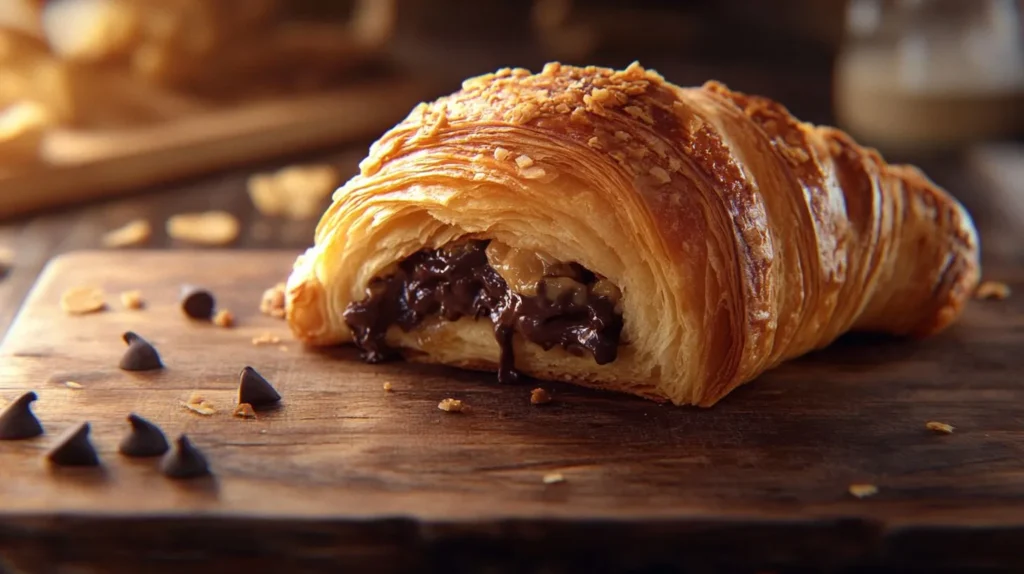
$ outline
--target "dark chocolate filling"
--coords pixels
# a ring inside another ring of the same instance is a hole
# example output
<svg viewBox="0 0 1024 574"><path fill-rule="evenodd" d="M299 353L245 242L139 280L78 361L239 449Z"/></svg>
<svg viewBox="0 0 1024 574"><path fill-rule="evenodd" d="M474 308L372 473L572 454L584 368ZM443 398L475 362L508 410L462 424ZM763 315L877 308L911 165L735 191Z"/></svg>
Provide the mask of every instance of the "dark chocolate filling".
<svg viewBox="0 0 1024 574"><path fill-rule="evenodd" d="M487 241L476 240L454 244L440 249L419 251L402 261L394 273L371 280L365 300L350 303L343 315L366 362L380 362L396 357L397 351L387 345L385 338L388 328L395 324L408 333L426 318L438 315L451 322L466 316L490 319L501 351L498 382L513 382L516 378L512 345L513 333L517 331L526 339L548 350L557 345L579 357L589 352L598 364L610 363L616 359L623 319L614 302L606 296L594 293L592 288L598 279L593 273L574 263L557 265L538 283L536 296L524 296L511 291L505 281L489 263L486 254ZM570 290L555 291L553 279L563 277L573 279L586 289L586 298Z"/></svg>

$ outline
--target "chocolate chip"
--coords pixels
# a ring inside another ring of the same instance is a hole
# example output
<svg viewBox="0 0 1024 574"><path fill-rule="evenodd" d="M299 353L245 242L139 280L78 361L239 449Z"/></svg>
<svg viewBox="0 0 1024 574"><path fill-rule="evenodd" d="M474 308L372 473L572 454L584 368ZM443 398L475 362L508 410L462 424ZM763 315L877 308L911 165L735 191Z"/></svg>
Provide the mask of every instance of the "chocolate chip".
<svg viewBox="0 0 1024 574"><path fill-rule="evenodd" d="M43 434L44 430L40 423L33 413L30 404L38 398L36 392L30 391L20 396L0 413L0 440L14 440L31 438Z"/></svg>
<svg viewBox="0 0 1024 574"><path fill-rule="evenodd" d="M59 440L57 444L47 455L47 459L52 463L59 466L96 466L100 464L98 456L89 439L90 423L84 422L65 433Z"/></svg>
<svg viewBox="0 0 1024 574"><path fill-rule="evenodd" d="M169 444L160 428L151 422L131 412L127 419L131 426L131 432L124 437L119 446L119 453L129 457L150 457L161 456L169 450Z"/></svg>
<svg viewBox="0 0 1024 574"><path fill-rule="evenodd" d="M154 370L164 368L159 355L154 347L147 341L133 332L124 332L123 338L128 347L121 360L119 365L121 369L129 371L143 371Z"/></svg>
<svg viewBox="0 0 1024 574"><path fill-rule="evenodd" d="M278 403L282 399L280 395L267 380L250 366L246 366L242 370L239 377L238 404L247 403L256 408L267 407Z"/></svg>
<svg viewBox="0 0 1024 574"><path fill-rule="evenodd" d="M183 285L181 292L181 300L180 300L182 311L189 317L193 319L209 320L213 314L215 303L213 295L208 291L199 287L188 285Z"/></svg>
<svg viewBox="0 0 1024 574"><path fill-rule="evenodd" d="M160 467L162 473L168 477L178 479L194 478L210 474L209 466L205 457L189 440L187 436L182 433L174 442L172 449L164 455Z"/></svg>

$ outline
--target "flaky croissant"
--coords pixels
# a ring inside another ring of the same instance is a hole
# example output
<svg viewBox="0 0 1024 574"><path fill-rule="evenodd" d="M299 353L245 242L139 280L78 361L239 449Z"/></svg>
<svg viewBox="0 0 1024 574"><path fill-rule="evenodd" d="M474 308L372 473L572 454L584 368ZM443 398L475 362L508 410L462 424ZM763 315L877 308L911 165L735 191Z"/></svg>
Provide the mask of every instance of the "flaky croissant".
<svg viewBox="0 0 1024 574"><path fill-rule="evenodd" d="M920 336L938 332L956 319L979 277L978 239L967 211L914 167L887 165L876 151L862 148L840 130L801 123L773 100L737 93L714 81L697 88L679 88L635 64L622 71L553 65L538 74L509 69L465 81L460 92L419 107L373 145L358 174L339 190L316 230L315 245L297 260L287 286L287 317L297 337L316 346L354 341L369 361L383 360L400 352L410 359L497 371L504 381L517 372L685 404L712 405L734 388L786 360L824 346L851 329Z"/></svg>

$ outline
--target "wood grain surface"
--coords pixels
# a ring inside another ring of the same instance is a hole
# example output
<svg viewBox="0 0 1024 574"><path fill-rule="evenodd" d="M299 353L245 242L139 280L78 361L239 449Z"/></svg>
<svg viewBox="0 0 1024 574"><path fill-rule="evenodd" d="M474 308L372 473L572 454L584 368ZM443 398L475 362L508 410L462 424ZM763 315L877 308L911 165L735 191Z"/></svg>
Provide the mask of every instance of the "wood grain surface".
<svg viewBox="0 0 1024 574"><path fill-rule="evenodd" d="M663 406L635 398L546 383L500 386L489 375L405 364L363 365L352 349L307 350L290 340L284 322L258 314L260 292L288 274L294 251L124 251L71 253L48 266L0 349L0 400L4 404L30 388L40 394L35 409L48 432L38 439L0 445L0 571L150 572L259 567L299 573L341 565L378 571L662 571L656 568L897 568L908 565L940 571L997 566L1024 568L1024 392L1020 382L1024 329L1024 297L971 303L962 322L936 338L914 342L856 335L769 373L709 410ZM215 478L179 483L159 475L155 462L126 460L115 452L131 411L160 424L170 437L185 431L210 459ZM42 456L63 430L87 420L105 466L99 470L48 469ZM232 417L238 370L251 364L273 382L284 397L282 407L250 421ZM205 284L238 318L238 327L226 329L187 320L176 305L179 284ZM160 373L127 373L116 368L128 328L153 341L168 368ZM110 309L94 315L67 317L57 303L66 287L99 284L108 291ZM220 411L206 418L179 406L194 390L203 393ZM1024 272L999 265L986 271L1024 292ZM136 312L121 308L117 293L141 289L148 306ZM442 413L436 404L445 397L461 398L471 409L465 413ZM861 500L847 493L851 482L878 485L878 495ZM531 406L528 395L536 385L552 391L552 404ZM924 427L932 419L956 426L953 435L934 434ZM283 338L280 345L254 346L251 339L266 332ZM566 481L545 485L544 475L558 472Z"/></svg>

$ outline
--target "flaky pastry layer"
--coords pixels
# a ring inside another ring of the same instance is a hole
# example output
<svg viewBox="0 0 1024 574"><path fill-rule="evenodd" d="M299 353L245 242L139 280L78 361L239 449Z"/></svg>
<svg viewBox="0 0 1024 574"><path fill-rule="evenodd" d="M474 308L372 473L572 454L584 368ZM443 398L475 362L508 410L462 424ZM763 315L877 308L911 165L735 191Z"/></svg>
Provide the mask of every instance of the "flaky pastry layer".
<svg viewBox="0 0 1024 574"><path fill-rule="evenodd" d="M412 253L472 237L582 265L621 289L625 342L616 361L601 366L557 349L546 351L521 341L516 343L517 369L532 376L576 382L682 404L711 405L734 388L784 361L828 344L845 331L864 330L919 336L939 332L958 316L979 275L977 236L970 218L962 206L913 167L889 165L873 150L861 147L842 131L800 122L773 100L737 93L714 81L697 88L680 88L636 64L622 71L548 64L540 74L508 69L465 81L461 91L419 107L373 145L358 174L337 191L317 229L315 245L298 259L288 283L288 321L297 336L308 343L327 346L352 340L342 314L350 303L364 298L369 280ZM493 369L496 350L486 319L435 322L406 333L393 329L388 339L424 361Z"/></svg>

